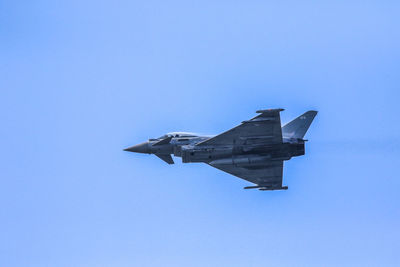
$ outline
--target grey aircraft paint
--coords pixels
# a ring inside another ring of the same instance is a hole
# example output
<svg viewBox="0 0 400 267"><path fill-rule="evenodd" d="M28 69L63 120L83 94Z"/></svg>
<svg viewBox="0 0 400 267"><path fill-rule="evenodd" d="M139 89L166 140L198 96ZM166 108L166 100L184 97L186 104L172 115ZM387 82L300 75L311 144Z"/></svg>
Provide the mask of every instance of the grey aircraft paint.
<svg viewBox="0 0 400 267"><path fill-rule="evenodd" d="M181 157L183 163L202 162L255 184L254 186L248 186L244 189L258 188L260 190L271 190L288 189L287 185L282 187L283 161L305 154L305 140L303 139L318 111L308 111L292 121L281 127L280 114L283 109L258 110L259 115L249 120L244 121L239 125L227 131L215 136L204 136L192 133L180 132L169 133L158 138L124 149L124 151L153 154L169 164L175 164L171 155Z"/></svg>

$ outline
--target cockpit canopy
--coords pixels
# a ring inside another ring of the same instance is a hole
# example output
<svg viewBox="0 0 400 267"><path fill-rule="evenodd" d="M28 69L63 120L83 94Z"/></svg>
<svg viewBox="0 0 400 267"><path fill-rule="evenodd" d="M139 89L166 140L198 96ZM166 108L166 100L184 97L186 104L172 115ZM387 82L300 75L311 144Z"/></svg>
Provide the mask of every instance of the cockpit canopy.
<svg viewBox="0 0 400 267"><path fill-rule="evenodd" d="M158 138L159 139L164 139L170 137L176 138L175 137L179 138L183 137L188 138L197 137L198 135L193 133L183 132L170 132L172 133L168 133Z"/></svg>

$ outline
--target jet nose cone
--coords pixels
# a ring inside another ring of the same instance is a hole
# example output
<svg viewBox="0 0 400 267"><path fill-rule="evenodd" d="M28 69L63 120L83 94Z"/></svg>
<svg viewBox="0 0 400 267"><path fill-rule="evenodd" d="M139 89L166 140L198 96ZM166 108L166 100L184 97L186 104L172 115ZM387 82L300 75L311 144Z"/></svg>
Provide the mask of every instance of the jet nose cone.
<svg viewBox="0 0 400 267"><path fill-rule="evenodd" d="M124 149L124 151L134 152L139 153L150 153L149 144L148 142L145 142L143 143L129 147L129 148Z"/></svg>

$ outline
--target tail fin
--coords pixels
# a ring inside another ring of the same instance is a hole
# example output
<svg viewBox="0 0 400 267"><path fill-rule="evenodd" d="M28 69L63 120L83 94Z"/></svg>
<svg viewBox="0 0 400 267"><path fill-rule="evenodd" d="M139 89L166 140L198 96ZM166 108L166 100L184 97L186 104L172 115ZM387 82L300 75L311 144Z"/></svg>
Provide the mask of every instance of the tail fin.
<svg viewBox="0 0 400 267"><path fill-rule="evenodd" d="M285 125L282 128L282 133L283 137L290 138L296 138L303 139L303 138L317 113L317 111L307 111L307 112L298 117Z"/></svg>

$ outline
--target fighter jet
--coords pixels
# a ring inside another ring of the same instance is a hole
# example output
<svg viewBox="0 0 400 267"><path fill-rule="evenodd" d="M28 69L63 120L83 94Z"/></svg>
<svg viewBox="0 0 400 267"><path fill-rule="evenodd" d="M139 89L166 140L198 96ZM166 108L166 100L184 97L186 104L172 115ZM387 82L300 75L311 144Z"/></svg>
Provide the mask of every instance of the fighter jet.
<svg viewBox="0 0 400 267"><path fill-rule="evenodd" d="M245 189L274 190L285 190L289 188L282 185L283 173L283 162L297 156L305 155L305 144L307 140L303 139L318 111L308 111L285 125L281 128L280 112L285 109L267 109L257 111L258 115L223 133L213 136L207 136L184 132L172 132L125 149L124 151L153 154L169 164L174 164L171 154L177 157L182 157L182 163L201 162L248 181L255 185L243 187Z"/></svg>

